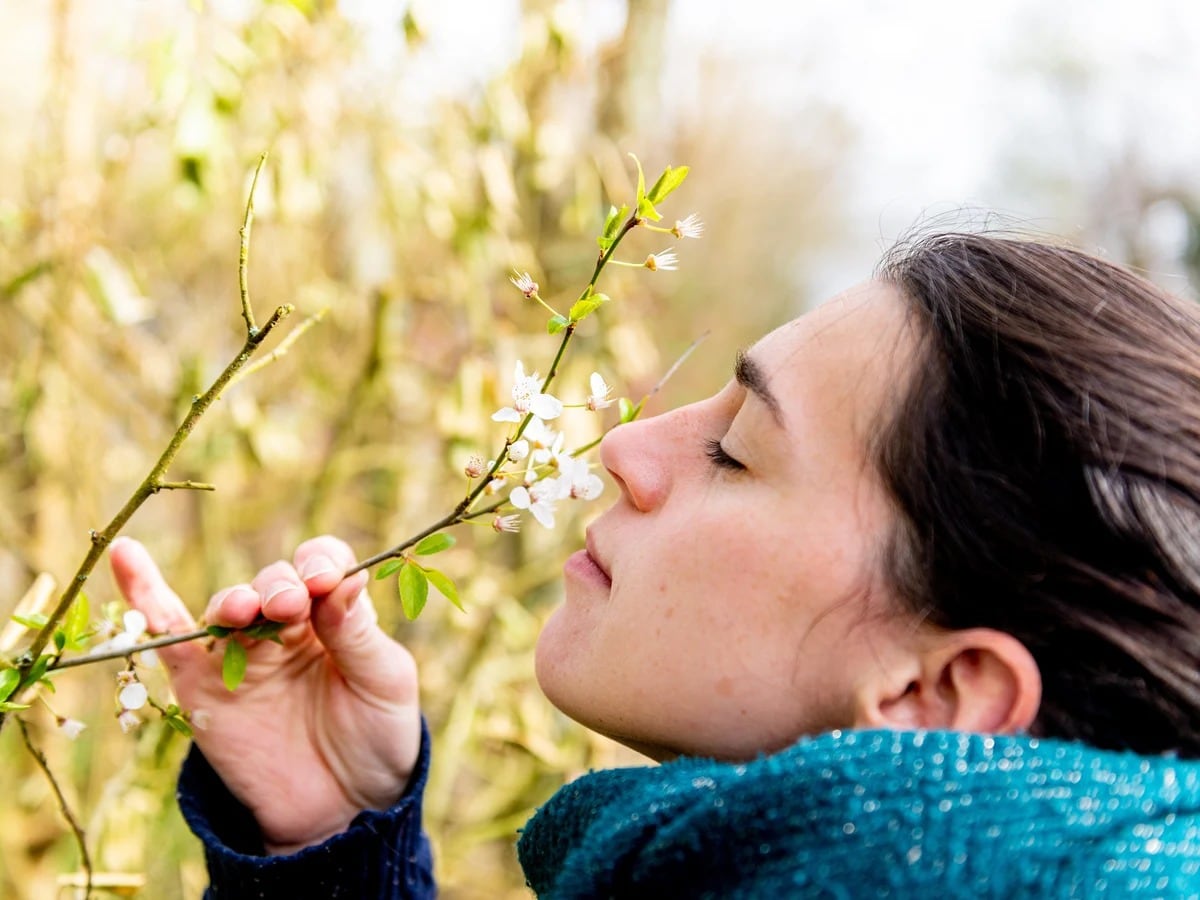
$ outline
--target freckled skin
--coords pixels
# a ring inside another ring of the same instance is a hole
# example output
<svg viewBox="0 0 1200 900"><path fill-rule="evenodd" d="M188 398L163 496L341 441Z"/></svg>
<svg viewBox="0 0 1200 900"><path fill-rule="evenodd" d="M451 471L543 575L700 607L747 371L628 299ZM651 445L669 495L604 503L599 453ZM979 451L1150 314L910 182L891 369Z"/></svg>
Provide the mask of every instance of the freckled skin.
<svg viewBox="0 0 1200 900"><path fill-rule="evenodd" d="M908 367L903 301L890 286L868 282L768 335L748 351L778 405L781 428L767 403L735 381L707 400L613 430L602 443L601 459L618 485L618 500L589 530L590 548L611 580L566 576L566 602L554 613L539 640L536 659L539 682L552 702L581 722L662 760L684 752L739 760L791 744L800 734L849 725L854 716L854 690L865 673L877 674L888 644L909 638L911 626L867 613L867 595L881 593L875 572L877 550L890 522L890 509L865 452L868 430ZM716 441L746 467L746 472L717 468L706 452L706 441Z"/></svg>

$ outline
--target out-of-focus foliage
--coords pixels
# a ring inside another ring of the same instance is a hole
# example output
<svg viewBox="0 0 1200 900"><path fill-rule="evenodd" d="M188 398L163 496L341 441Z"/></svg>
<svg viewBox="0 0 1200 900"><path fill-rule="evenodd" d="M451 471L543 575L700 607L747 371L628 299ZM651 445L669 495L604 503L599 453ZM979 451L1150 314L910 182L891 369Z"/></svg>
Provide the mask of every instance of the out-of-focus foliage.
<svg viewBox="0 0 1200 900"><path fill-rule="evenodd" d="M272 153L259 190L250 268L251 295L261 316L284 301L324 318L283 357L230 391L182 452L171 477L216 483L217 493L171 492L151 499L126 530L147 543L195 614L218 587L243 580L314 533L336 532L367 556L436 519L462 495L461 465L503 437L488 416L501 402L515 356L544 371L555 343L544 335L543 315L506 282L511 267L531 270L548 299L570 298L587 282L607 201L625 202L633 191L626 151L637 150L649 169L687 162L693 176L674 200L709 224L703 243L682 246L680 273L614 272L602 287L615 301L586 323L556 391L567 400L584 398L588 373L598 367L619 392L639 398L683 347L708 328L717 333L663 394L672 400L696 395L727 379L733 351L795 308L796 267L837 229L825 185L839 139L832 115L820 153L809 153L772 131L749 97L727 102L710 120L665 124L645 92L661 78L645 35L662 35L666 2L631 2L625 31L593 53L571 28L571 4L527 2L514 64L488 81L413 109L397 100L422 88L406 80L424 52L420 13L398 9L389 25L408 38L390 67L365 64L366 34L329 2L58 3L8 5L2 14L8 63L0 125L0 547L0 614L6 616L39 572L67 579L88 546L88 529L105 523L150 467L189 403L243 340L237 296L238 232L249 174L263 149ZM524 896L512 846L518 826L567 776L628 757L556 715L532 683L531 649L542 619L557 599L559 563L580 539L576 520L548 534L531 523L517 536L464 527L443 565L458 582L466 613L434 599L418 623L407 625L386 582L372 587L383 619L417 656L437 753L425 805L445 897ZM203 862L170 799L184 740L159 722L128 738L115 727L114 664L61 674L53 708L90 724L78 741L65 741L40 707L26 716L85 825L97 870L147 874L147 898L199 897ZM78 860L46 786L10 728L0 736L0 897L44 898ZM115 596L102 571L87 586L94 610ZM639 234L631 255L662 249ZM580 413L579 442L596 433Z"/></svg>

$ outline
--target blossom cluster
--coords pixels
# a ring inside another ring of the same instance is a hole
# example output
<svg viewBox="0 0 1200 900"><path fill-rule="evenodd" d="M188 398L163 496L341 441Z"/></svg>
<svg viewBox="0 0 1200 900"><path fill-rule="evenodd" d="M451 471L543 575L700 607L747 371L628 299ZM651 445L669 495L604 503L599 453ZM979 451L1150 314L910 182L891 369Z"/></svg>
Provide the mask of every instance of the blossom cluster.
<svg viewBox="0 0 1200 900"><path fill-rule="evenodd" d="M520 423L529 417L525 427L507 447L506 461L518 467L512 470L499 467L487 487L487 493L498 493L507 487L510 478L520 482L510 490L508 500L515 509L528 511L543 527L554 528L557 502L567 499L591 500L599 496L604 485L585 460L577 459L564 449L565 435L546 423L559 417L564 407L562 400L543 392L544 383L538 373L527 375L522 361L518 360L515 366L511 405L498 410L491 418L498 422ZM592 373L589 386L591 392L581 405L590 410L601 410L611 405L610 388L599 373ZM492 526L498 531L516 531L519 527L518 515L496 516ZM480 460L472 459L465 469L469 477L476 477L493 468L494 460L482 465Z"/></svg>

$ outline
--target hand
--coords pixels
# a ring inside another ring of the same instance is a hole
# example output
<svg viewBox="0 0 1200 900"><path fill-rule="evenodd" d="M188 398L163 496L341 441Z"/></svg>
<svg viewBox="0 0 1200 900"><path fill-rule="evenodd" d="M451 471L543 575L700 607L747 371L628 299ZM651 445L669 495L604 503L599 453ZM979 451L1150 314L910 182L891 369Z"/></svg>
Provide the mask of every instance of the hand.
<svg viewBox="0 0 1200 900"><path fill-rule="evenodd" d="M280 633L282 646L271 641L248 642L247 674L237 690L230 693L221 682L221 655L194 641L159 649L181 707L207 713L206 727L195 729L195 741L232 793L253 812L270 853L291 853L341 832L362 809L386 809L401 796L418 756L421 733L416 666L407 650L383 634L365 590L366 572L341 579L356 560L348 545L333 537L308 540L296 550L293 563L279 561L261 570L250 585L235 585L213 595L206 612L207 624L239 628L260 617L287 624ZM196 628L195 622L142 545L124 537L111 544L110 562L119 588L129 604L145 613L152 633L181 632Z"/></svg>

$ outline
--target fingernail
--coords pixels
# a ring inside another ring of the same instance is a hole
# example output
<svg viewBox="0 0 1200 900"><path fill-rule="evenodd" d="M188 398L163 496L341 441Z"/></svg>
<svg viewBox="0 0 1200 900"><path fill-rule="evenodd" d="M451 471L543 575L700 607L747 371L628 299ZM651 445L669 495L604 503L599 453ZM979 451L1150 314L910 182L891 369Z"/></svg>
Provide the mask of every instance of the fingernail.
<svg viewBox="0 0 1200 900"><path fill-rule="evenodd" d="M271 585L264 597L262 603L262 609L265 613L269 605L274 598L287 591L291 590L298 589L298 586L291 582L281 581Z"/></svg>
<svg viewBox="0 0 1200 900"><path fill-rule="evenodd" d="M333 563L328 557L322 556L315 556L307 561L299 572L301 579L306 581L312 578L332 572L337 571Z"/></svg>

